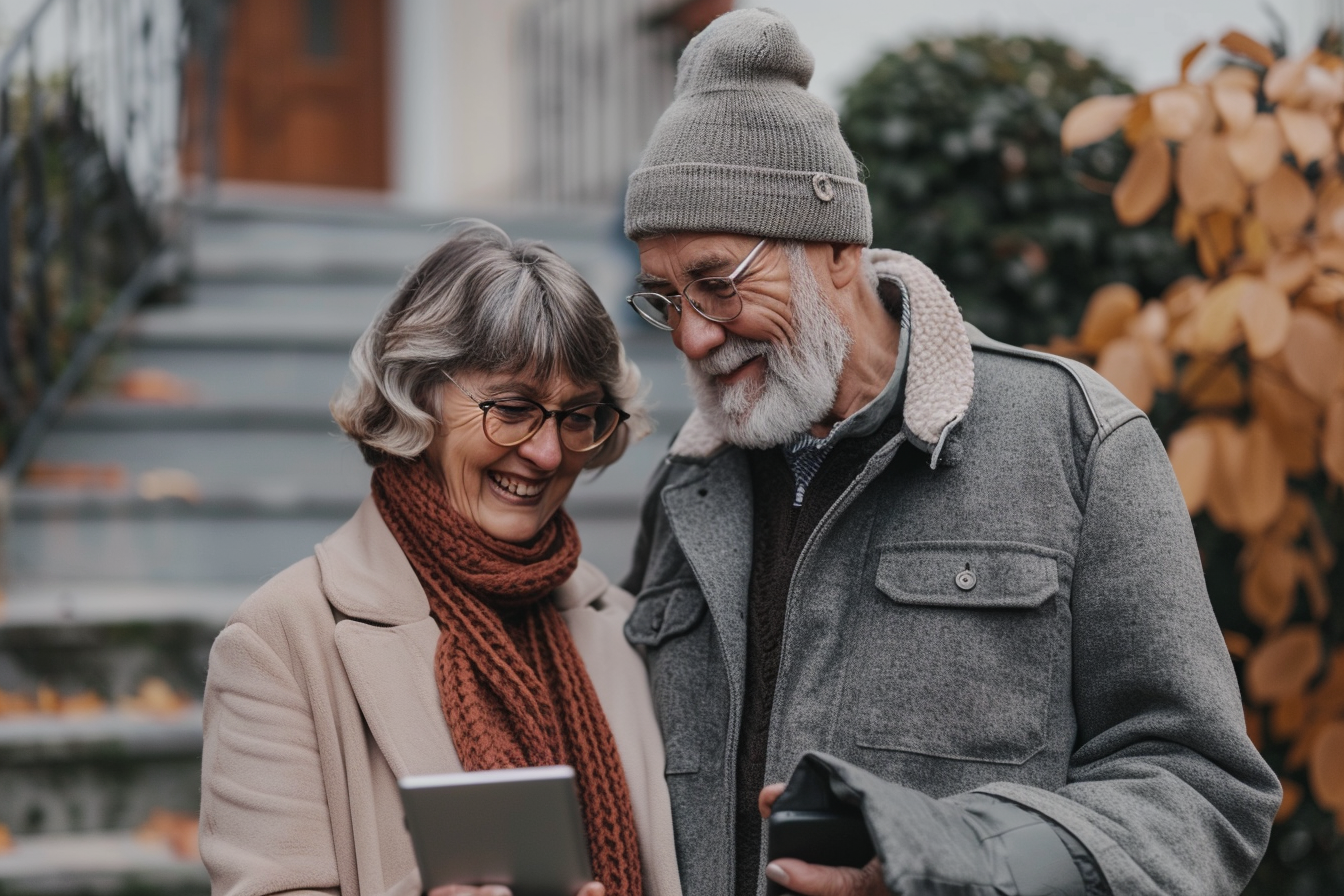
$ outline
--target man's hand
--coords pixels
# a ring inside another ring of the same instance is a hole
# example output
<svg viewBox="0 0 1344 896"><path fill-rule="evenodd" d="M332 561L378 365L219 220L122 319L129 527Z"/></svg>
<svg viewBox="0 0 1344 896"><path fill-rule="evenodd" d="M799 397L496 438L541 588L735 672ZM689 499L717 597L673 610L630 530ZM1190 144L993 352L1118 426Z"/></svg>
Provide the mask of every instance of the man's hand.
<svg viewBox="0 0 1344 896"><path fill-rule="evenodd" d="M462 885L449 885L432 889L426 896L511 896L511 892L508 887L501 885L486 885L478 887ZM595 881L591 881L581 887L576 896L604 896L605 892L603 885Z"/></svg>
<svg viewBox="0 0 1344 896"><path fill-rule="evenodd" d="M882 871L879 859L875 858L862 868L856 868L816 865L794 859L777 859L767 865L765 871L767 878L790 892L806 896L889 896L882 878ZM774 783L763 788L758 797L758 807L762 818L769 818L773 805L785 788L785 783Z"/></svg>
<svg viewBox="0 0 1344 896"><path fill-rule="evenodd" d="M786 783L776 783L765 786L761 791L758 797L758 808L762 818L767 820L770 816L771 812L774 803L782 793L786 787Z"/></svg>
<svg viewBox="0 0 1344 896"><path fill-rule="evenodd" d="M816 865L793 859L776 859L766 866L765 871L767 878L789 891L804 896L890 896L882 879L882 871L879 859L875 858L862 868L856 868Z"/></svg>

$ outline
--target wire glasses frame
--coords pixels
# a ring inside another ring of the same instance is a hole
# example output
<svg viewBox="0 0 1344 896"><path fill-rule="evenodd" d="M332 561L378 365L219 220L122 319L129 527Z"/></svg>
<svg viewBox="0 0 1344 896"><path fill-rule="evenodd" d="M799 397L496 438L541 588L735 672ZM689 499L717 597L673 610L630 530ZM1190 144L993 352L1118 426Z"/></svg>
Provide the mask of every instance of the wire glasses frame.
<svg viewBox="0 0 1344 896"><path fill-rule="evenodd" d="M687 284L680 294L665 295L653 292L638 292L628 296L627 301L642 318L653 326L666 331L674 330L677 322L673 317L674 313L678 319L682 313L682 304L679 299L686 298L694 310L707 320L719 323L730 322L741 314L742 300L737 288L737 284L768 242L768 237L758 243L727 277L709 277L696 279Z"/></svg>
<svg viewBox="0 0 1344 896"><path fill-rule="evenodd" d="M483 432L488 440L501 447L513 447L527 441L541 430L547 420L554 418L561 443L569 450L581 453L591 451L603 444L630 415L609 402L592 402L565 409L551 410L536 402L521 397L482 401L445 373L446 378L481 409Z"/></svg>

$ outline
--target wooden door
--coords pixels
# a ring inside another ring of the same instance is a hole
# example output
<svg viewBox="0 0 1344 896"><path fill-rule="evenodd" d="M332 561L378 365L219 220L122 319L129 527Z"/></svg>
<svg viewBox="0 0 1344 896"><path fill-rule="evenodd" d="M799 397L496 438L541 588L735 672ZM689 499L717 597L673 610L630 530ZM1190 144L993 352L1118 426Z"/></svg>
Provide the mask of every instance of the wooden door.
<svg viewBox="0 0 1344 896"><path fill-rule="evenodd" d="M235 0L228 38L221 120L221 171L223 178L370 189L388 188L388 145L385 0Z"/></svg>

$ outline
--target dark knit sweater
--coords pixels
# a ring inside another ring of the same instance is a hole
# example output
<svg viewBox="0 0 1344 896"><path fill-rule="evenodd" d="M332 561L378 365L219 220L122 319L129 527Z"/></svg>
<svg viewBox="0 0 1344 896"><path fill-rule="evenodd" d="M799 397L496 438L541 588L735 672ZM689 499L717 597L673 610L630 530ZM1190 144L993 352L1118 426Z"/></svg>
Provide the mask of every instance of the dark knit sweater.
<svg viewBox="0 0 1344 896"><path fill-rule="evenodd" d="M894 413L870 435L842 440L831 450L807 488L801 507L794 507L794 476L780 448L747 451L752 480L754 533L752 569L748 596L746 677L736 772L736 893L740 896L756 896L763 828L758 809L758 795L764 783L770 721L779 664L789 587L797 561L809 536L874 453L900 430L900 413Z"/></svg>

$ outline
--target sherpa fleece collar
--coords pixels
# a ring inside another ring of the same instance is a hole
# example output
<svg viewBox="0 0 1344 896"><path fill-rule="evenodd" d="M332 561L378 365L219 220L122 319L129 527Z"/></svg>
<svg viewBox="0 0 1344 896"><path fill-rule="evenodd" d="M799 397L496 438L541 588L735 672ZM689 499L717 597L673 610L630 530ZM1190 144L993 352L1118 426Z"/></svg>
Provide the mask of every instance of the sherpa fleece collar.
<svg viewBox="0 0 1344 896"><path fill-rule="evenodd" d="M903 407L903 428L910 442L931 456L931 466L936 466L947 438L963 418L972 398L974 365L970 342L958 307L943 282L926 265L906 253L883 249L867 249L864 256L873 263L879 278L895 280L908 297L910 313L910 338ZM694 410L678 434L669 451L670 457L702 461L726 446L699 410Z"/></svg>

